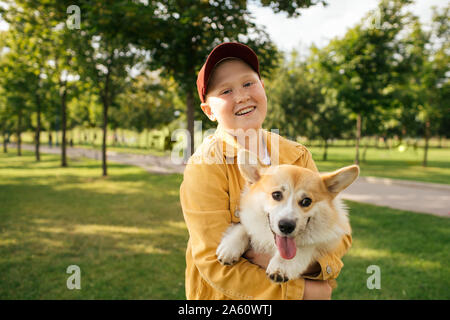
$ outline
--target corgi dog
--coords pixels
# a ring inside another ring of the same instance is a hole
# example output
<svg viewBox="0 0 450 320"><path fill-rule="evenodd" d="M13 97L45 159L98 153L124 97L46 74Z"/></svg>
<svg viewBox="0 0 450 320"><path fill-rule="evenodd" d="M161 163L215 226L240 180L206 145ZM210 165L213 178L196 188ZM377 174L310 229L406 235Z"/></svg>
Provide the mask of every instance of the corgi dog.
<svg viewBox="0 0 450 320"><path fill-rule="evenodd" d="M359 174L359 167L355 165L347 166L331 173L321 174L302 167L291 165L282 165L263 168L254 154L246 150L240 150L238 154L238 164L240 172L246 181L246 185L241 195L239 210L240 223L231 225L225 233L216 251L219 262L225 265L231 265L237 262L244 253L250 246L257 252L268 254L272 257L265 272L271 280L277 283L299 278L312 262L337 248L343 236L351 233L347 210L337 195L355 181Z"/></svg>

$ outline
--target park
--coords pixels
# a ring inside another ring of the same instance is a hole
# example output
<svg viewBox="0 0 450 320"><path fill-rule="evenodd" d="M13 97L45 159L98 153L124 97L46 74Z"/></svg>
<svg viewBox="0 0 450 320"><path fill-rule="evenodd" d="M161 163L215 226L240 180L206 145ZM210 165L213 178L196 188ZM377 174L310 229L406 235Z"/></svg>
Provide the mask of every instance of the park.
<svg viewBox="0 0 450 320"><path fill-rule="evenodd" d="M278 130L279 134L308 148L320 172L328 172L356 163L361 167L360 179L373 188L365 190L362 184L343 196L350 213L353 243L342 259L343 265L332 300L450 300L450 269L450 57L450 5L428 6L429 19L424 21L413 8L415 0L376 0L376 6L362 15L344 33L320 44L284 50L249 11L259 8L290 21L303 19L310 10L335 10L331 1L98 1L45 1L9 0L0 3L0 40L0 300L97 300L185 300L186 248L189 236L180 201L180 188L187 159L216 126L201 110L195 86L197 74L210 51L220 42L242 42L254 49L258 56L269 108L262 128ZM389 194L391 185L403 188L400 194ZM173 154L185 153L180 162L173 162ZM185 132L189 139L180 139L178 133Z"/></svg>

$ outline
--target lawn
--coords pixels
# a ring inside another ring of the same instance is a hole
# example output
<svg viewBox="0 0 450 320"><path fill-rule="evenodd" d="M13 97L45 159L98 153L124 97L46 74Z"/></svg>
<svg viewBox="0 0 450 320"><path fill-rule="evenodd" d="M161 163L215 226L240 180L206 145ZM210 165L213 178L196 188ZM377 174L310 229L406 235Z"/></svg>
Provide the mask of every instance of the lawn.
<svg viewBox="0 0 450 320"><path fill-rule="evenodd" d="M184 253L188 236L179 205L178 187L181 181L181 175L160 176L148 174L140 168L115 164L109 164L110 177L99 178L100 162L90 160L70 162L71 168L59 168L59 156L44 155L40 164L33 161L32 153L24 152L25 156L21 157L0 155L0 299L180 299L184 297L184 284L183 277L185 265ZM67 290L66 285L68 265L78 265L81 270L81 290Z"/></svg>
<svg viewBox="0 0 450 320"><path fill-rule="evenodd" d="M41 163L34 162L33 153L25 151L21 158L13 154L0 154L0 299L184 299L184 287L185 249L188 235L183 219L179 202L179 186L182 180L182 175L151 175L140 168L110 163L109 178L100 177L100 162L92 160L71 160L69 168L59 168L59 155L43 155ZM354 241L353 246L343 260L345 265L338 280L339 284L333 295L333 299L450 299L450 256L450 219L349 202ZM68 290L65 283L70 275L65 272L69 265L78 265L81 270L81 290ZM381 289L368 290L366 268L375 264L381 269Z"/></svg>
<svg viewBox="0 0 450 320"><path fill-rule="evenodd" d="M366 161L360 161L361 176L369 176L418 181L445 184L450 184L450 148L442 148L434 147L429 149L428 154L428 167L422 167L423 155L423 148L414 149L413 147L409 147L403 150L397 148L389 149L370 147L367 148ZM355 151L354 147L336 146L329 148L328 153L327 161L322 161L323 152L323 148L317 147L311 147L309 148L320 171L331 171L341 167L354 163Z"/></svg>

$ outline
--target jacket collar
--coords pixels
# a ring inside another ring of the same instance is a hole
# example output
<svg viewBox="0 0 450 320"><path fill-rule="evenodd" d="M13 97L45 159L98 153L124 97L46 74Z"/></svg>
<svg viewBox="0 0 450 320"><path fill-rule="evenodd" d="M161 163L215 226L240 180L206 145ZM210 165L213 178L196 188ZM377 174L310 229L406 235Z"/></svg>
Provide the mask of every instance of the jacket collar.
<svg viewBox="0 0 450 320"><path fill-rule="evenodd" d="M275 133L261 129L258 134L262 134L264 143L266 144L271 161L271 165L290 164L294 163L303 155L304 151L300 144L286 139ZM223 152L224 156L228 158L233 158L237 157L237 151L243 147L238 143L237 138L219 126L218 126L214 135L222 142Z"/></svg>

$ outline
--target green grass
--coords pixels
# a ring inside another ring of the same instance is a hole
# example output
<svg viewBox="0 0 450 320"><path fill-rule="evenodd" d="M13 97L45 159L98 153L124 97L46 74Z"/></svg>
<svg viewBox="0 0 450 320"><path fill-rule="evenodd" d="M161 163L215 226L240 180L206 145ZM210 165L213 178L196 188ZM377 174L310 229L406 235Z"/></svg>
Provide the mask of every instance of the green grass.
<svg viewBox="0 0 450 320"><path fill-rule="evenodd" d="M0 155L0 299L184 299L184 288L185 248L188 237L180 207L178 190L181 179L180 175L161 176L148 174L140 168L109 163L109 178L100 178L100 162L88 160L70 162L71 168L59 168L59 156L45 155L40 163L33 161L32 153L25 152L23 157ZM81 290L68 290L65 285L69 275L65 272L69 265L78 265L81 269Z"/></svg>
<svg viewBox="0 0 450 320"><path fill-rule="evenodd" d="M182 175L151 175L139 168L110 163L108 178L101 178L100 162L91 160L71 160L69 168L59 168L59 156L44 154L41 163L35 163L33 153L25 151L22 157L11 154L0 154L0 299L184 299L185 250L188 237L179 202L179 186L182 180ZM450 281L449 254L450 250L449 219L349 202L353 232L353 246L343 260L345 265L338 280L338 287L333 294L333 299L450 299ZM70 275L65 272L69 265L78 265L81 269L81 290L68 290L65 283ZM368 275L365 270L371 265L378 265L381 270L381 290L369 290L366 286Z"/></svg>
<svg viewBox="0 0 450 320"><path fill-rule="evenodd" d="M450 148L430 148L428 155L428 167L422 167L423 153L423 148L414 149L410 147L403 151L396 149L387 149L371 147L367 149L366 161L360 161L361 176L370 176L419 181L444 184L450 184ZM354 147L342 147L329 147L327 161L322 161L323 148L317 147L309 147L319 171L332 171L341 167L354 163L355 151Z"/></svg>
<svg viewBox="0 0 450 320"><path fill-rule="evenodd" d="M353 233L353 246L343 258L344 266L338 279L338 287L333 294L333 299L450 299L450 238L450 219L425 214L421 214L352 202L347 202L350 208L350 217ZM371 265L379 266L381 274L381 290L367 288L367 279L372 275L367 272L367 268Z"/></svg>

